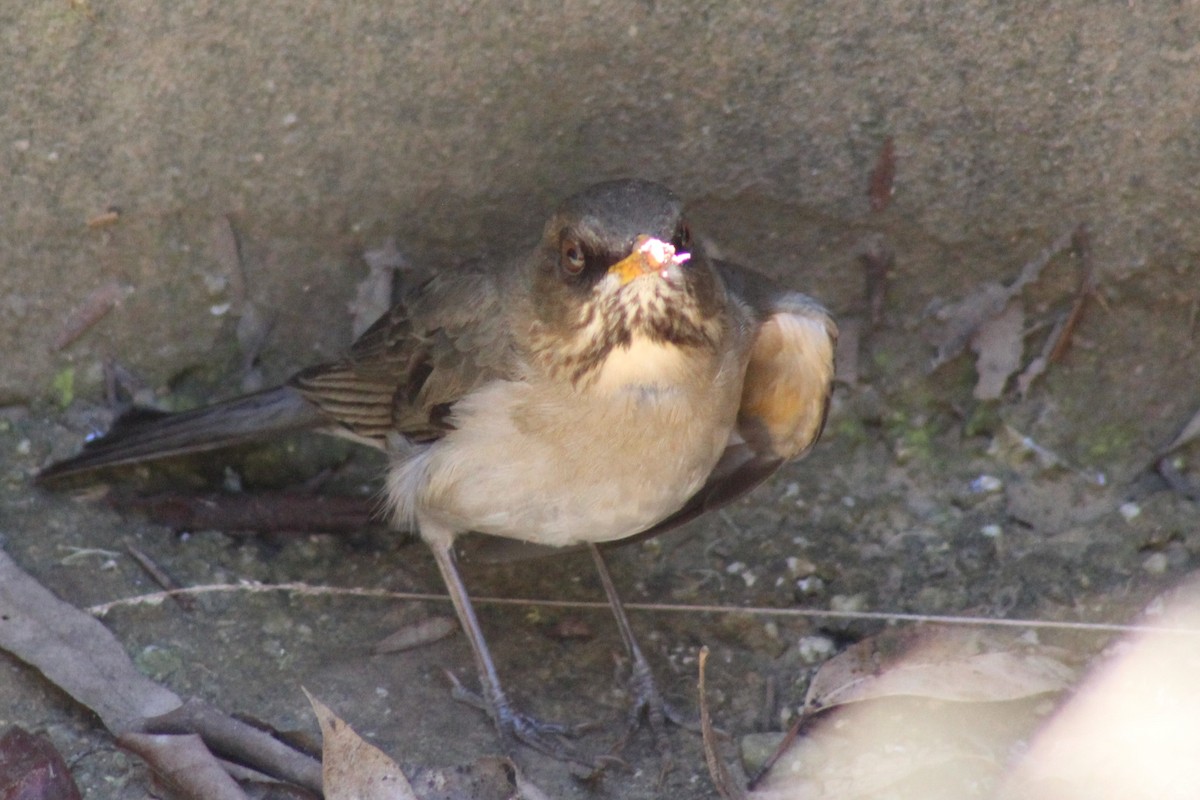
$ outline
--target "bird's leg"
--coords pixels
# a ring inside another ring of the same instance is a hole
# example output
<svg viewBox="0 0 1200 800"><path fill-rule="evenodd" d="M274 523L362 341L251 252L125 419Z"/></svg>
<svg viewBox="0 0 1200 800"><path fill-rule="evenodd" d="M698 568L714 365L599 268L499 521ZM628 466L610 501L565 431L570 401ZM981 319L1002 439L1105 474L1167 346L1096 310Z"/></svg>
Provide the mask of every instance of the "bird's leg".
<svg viewBox="0 0 1200 800"><path fill-rule="evenodd" d="M507 742L518 741L538 751L553 757L592 766L589 762L583 761L571 755L557 737L572 735L572 730L563 725L541 722L514 709L502 688L491 656L465 586L458 571L454 554L448 539L444 542L433 540L429 542L460 622L471 646L481 684L482 698L474 698L456 681L456 697L482 708L491 716L502 738Z"/></svg>
<svg viewBox="0 0 1200 800"><path fill-rule="evenodd" d="M628 736L638 727L644 713L655 739L656 746L663 761L664 774L671 767L673 760L669 741L666 735L666 725L668 721L685 728L695 727L665 701L655 682L651 669L635 638L627 616L601 552L597 545L589 543L588 548L591 554L631 663L630 689L633 696L629 717L629 729L619 745L623 745Z"/></svg>

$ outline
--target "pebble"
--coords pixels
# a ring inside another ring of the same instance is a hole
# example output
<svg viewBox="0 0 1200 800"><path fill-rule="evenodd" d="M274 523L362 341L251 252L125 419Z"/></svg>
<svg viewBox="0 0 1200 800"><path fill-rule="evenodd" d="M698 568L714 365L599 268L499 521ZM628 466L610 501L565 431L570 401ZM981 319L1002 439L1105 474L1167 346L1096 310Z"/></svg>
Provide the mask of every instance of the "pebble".
<svg viewBox="0 0 1200 800"><path fill-rule="evenodd" d="M1151 554L1143 561L1142 568L1148 573L1156 575L1162 574L1167 570L1169 562L1167 554L1162 552L1156 552Z"/></svg>

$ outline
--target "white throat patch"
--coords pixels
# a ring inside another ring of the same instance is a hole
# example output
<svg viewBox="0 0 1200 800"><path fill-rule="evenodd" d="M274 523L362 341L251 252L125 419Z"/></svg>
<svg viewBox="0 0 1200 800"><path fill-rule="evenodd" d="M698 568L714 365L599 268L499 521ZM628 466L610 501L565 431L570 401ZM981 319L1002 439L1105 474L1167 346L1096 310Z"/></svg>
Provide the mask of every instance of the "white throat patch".
<svg viewBox="0 0 1200 800"><path fill-rule="evenodd" d="M652 341L645 336L635 335L628 346L617 346L611 349L604 359L590 388L606 393L616 393L630 390L650 388L669 389L686 383L690 361L687 348L667 342Z"/></svg>

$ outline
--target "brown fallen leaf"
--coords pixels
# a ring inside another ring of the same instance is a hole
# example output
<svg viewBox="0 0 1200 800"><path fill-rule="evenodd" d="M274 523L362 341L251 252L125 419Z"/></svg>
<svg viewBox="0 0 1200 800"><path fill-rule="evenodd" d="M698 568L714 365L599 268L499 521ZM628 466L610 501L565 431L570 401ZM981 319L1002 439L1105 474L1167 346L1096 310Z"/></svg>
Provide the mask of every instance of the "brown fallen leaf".
<svg viewBox="0 0 1200 800"><path fill-rule="evenodd" d="M141 721L140 732L179 735L195 733L217 754L251 767L277 779L290 781L310 789L319 790L321 783L321 766L315 759L275 738L272 734L235 719L202 701L194 698L190 698L179 707L161 716Z"/></svg>
<svg viewBox="0 0 1200 800"><path fill-rule="evenodd" d="M509 758L484 757L468 765L443 769L418 767L411 770L411 778L392 758L361 738L347 723L305 689L305 693L318 719L323 738L324 800L548 800L547 796L526 778Z"/></svg>
<svg viewBox="0 0 1200 800"><path fill-rule="evenodd" d="M811 681L805 702L806 713L850 703L887 697L907 696L966 702L987 702L1006 701L1059 691L1069 687L1075 672L1061 661L1059 651L976 629L949 627L925 627L909 632L888 631L857 643L823 664Z"/></svg>
<svg viewBox="0 0 1200 800"><path fill-rule="evenodd" d="M132 287L123 285L116 281L111 281L89 293L82 303L68 315L53 343L53 350L58 351L63 350L82 336L102 319L133 291Z"/></svg>
<svg viewBox="0 0 1200 800"><path fill-rule="evenodd" d="M241 307L248 297L246 281L240 250L240 244L233 226L233 219L229 214L214 219L210 225L209 238L209 253L213 260L222 267L228 277L231 294L231 303L236 312L240 313Z"/></svg>
<svg viewBox="0 0 1200 800"><path fill-rule="evenodd" d="M46 736L32 734L14 725L8 729L0 739L0 797L4 800L81 800L81 795L62 756Z"/></svg>
<svg viewBox="0 0 1200 800"><path fill-rule="evenodd" d="M1009 378L1020 368L1022 360L1025 318L1023 304L1012 300L1000 313L984 322L977 330L971 341L971 348L977 354L976 367L978 380L973 393L977 400L996 400L1002 395Z"/></svg>
<svg viewBox="0 0 1200 800"><path fill-rule="evenodd" d="M826 719L788 751L748 800L872 800L879 798L919 798L925 800L988 796L985 788L994 783L1010 740L987 742L990 725L974 731L975 718L947 714L945 709L930 709L890 700L875 704L859 704L841 711L836 719Z"/></svg>
<svg viewBox="0 0 1200 800"><path fill-rule="evenodd" d="M268 340L274 324L273 318L263 313L255 303L247 299L241 306L236 325L235 332L242 362L242 390L246 392L256 391L263 388L263 377L257 367L260 355Z"/></svg>
<svg viewBox="0 0 1200 800"><path fill-rule="evenodd" d="M1010 302L1020 294L1026 286L1038 279L1045 268L1054 257L1070 248L1074 239L1075 228L1061 235L1023 266L1017 278L1010 284L1006 286L994 281L985 282L965 297L938 310L936 316L944 325L936 339L937 353L927 370L933 372L962 353L981 326L987 321L1003 312Z"/></svg>
<svg viewBox="0 0 1200 800"><path fill-rule="evenodd" d="M1110 656L1093 669L1077 691L1022 752L998 797L1004 800L1051 797L1057 800L1192 800L1200 796L1200 684L1195 680L1200 668L1200 585L1194 581L1155 601L1150 628L1109 649Z"/></svg>
<svg viewBox="0 0 1200 800"><path fill-rule="evenodd" d="M99 717L107 729L118 737L128 733L169 734L199 734L213 749L275 777L310 788L320 787L320 764L260 732L196 700L183 701L178 696L140 674L123 647L99 621L55 597L0 550L0 647L41 672L46 678ZM172 747L145 749L151 756L172 754Z"/></svg>
<svg viewBox="0 0 1200 800"><path fill-rule="evenodd" d="M118 744L136 754L149 764L156 778L168 787L171 796L185 800L247 800L247 796L212 754L198 735L155 735L129 732L117 737Z"/></svg>
<svg viewBox="0 0 1200 800"><path fill-rule="evenodd" d="M377 320L390 309L393 303L393 295L396 273L407 266L407 262L399 250L394 238L388 238L381 247L364 251L363 258L369 269L368 276L357 285L355 298L348 306L352 319L353 338L357 339Z"/></svg>
<svg viewBox="0 0 1200 800"><path fill-rule="evenodd" d="M435 615L406 626L382 639L373 646L372 653L377 655L404 651L423 646L451 635L459 629L456 619L445 615Z"/></svg>
<svg viewBox="0 0 1200 800"><path fill-rule="evenodd" d="M178 696L141 674L133 664L124 648L100 622L60 600L17 566L8 555L0 551L0 647L39 670L54 684L100 717L106 728L116 734L135 729L142 719L160 715L180 706L183 702Z"/></svg>
<svg viewBox="0 0 1200 800"><path fill-rule="evenodd" d="M980 630L938 627L885 633L860 642L822 666L811 683L800 719L768 763L774 763L749 800L762 800L895 797L959 797L996 783L1003 763L1030 722L1028 711L1019 705L999 702L1033 697L1066 688L1074 672L1062 663L1056 650ZM969 714L961 710L966 702L976 702ZM841 706L834 718L822 712Z"/></svg>
<svg viewBox="0 0 1200 800"><path fill-rule="evenodd" d="M323 786L326 800L417 800L417 796L404 773L394 761L380 750L364 740L346 723L304 688L316 716L323 736Z"/></svg>

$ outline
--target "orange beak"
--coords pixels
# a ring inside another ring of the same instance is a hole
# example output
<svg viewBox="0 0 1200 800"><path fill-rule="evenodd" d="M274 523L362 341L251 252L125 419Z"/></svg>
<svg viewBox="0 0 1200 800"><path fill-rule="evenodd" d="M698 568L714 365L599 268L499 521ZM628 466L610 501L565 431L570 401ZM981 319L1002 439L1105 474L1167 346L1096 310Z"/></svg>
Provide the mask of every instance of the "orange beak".
<svg viewBox="0 0 1200 800"><path fill-rule="evenodd" d="M608 273L616 276L622 286L642 276L657 273L670 265L681 263L691 256L687 253L676 254L672 245L646 235L641 235L636 238L632 253L609 268Z"/></svg>

